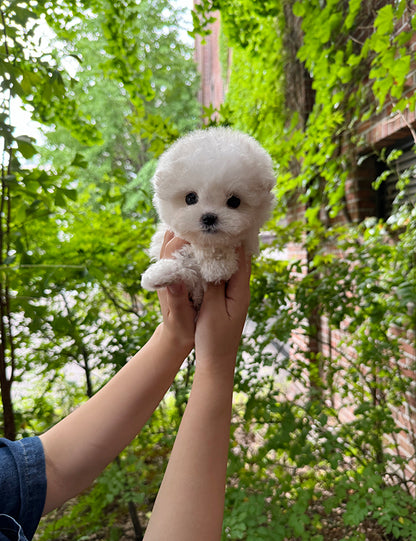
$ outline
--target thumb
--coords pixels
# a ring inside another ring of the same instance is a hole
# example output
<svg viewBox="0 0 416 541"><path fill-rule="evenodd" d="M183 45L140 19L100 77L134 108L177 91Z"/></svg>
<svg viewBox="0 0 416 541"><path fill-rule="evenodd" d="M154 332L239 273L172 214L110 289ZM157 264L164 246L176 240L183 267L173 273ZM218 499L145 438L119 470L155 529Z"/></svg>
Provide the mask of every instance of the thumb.
<svg viewBox="0 0 416 541"><path fill-rule="evenodd" d="M180 312L182 310L186 308L193 307L193 305L189 297L188 291L185 285L182 282L169 285L166 289L167 290L168 302L171 308Z"/></svg>
<svg viewBox="0 0 416 541"><path fill-rule="evenodd" d="M174 283L169 285L168 284L167 288L170 294L175 297L183 296L186 292L186 289L183 283Z"/></svg>
<svg viewBox="0 0 416 541"><path fill-rule="evenodd" d="M226 287L225 282L221 282L217 284L215 283L208 283L204 292L203 302L201 307L200 312L201 313L208 311L214 314L223 309L226 309L226 304L225 295Z"/></svg>

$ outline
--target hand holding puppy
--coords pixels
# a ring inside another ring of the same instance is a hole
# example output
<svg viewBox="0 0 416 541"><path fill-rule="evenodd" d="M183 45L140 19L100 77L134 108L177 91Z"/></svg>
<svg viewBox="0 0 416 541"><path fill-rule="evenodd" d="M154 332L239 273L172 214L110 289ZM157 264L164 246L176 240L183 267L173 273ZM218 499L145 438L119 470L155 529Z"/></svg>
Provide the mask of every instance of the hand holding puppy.
<svg viewBox="0 0 416 541"><path fill-rule="evenodd" d="M250 293L249 284L251 269L250 259L246 257L243 249L239 247L238 252L239 268L227 283L215 284L208 284L204 295L204 299L197 320L195 338L195 346L197 365L197 370L226 371L234 370L237 353L250 301Z"/></svg>
<svg viewBox="0 0 416 541"><path fill-rule="evenodd" d="M165 288L157 290L163 319L162 328L168 335L170 340L177 345L182 345L190 351L194 345L195 324L196 312L191 301L189 299L189 295L185 285L181 282L177 282ZM174 236L172 232L168 231L165 235L161 249L160 254L161 259L165 260L172 259L174 253L178 252L185 245L185 241Z"/></svg>

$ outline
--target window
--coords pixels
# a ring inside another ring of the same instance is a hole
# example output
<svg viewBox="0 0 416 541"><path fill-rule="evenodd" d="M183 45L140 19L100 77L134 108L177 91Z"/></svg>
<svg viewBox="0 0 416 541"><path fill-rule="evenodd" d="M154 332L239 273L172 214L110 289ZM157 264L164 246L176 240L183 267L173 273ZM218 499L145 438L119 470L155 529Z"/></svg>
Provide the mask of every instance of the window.
<svg viewBox="0 0 416 541"><path fill-rule="evenodd" d="M397 142L396 144L385 151L385 161L378 161L378 174L389 171L391 173L386 175L379 189L379 202L378 206L379 210L379 217L386 219L391 215L394 202L399 193L403 189L402 193L403 197L402 202L407 201L414 204L416 203L416 152L415 141L411 137ZM397 151L402 153L395 158ZM403 182L405 187L401 186Z"/></svg>

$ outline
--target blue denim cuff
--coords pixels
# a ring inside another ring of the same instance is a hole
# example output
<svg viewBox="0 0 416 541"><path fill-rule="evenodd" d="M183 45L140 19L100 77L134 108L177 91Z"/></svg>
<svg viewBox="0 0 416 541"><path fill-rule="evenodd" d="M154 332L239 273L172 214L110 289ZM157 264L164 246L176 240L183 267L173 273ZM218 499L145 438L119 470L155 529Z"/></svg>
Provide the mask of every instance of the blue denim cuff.
<svg viewBox="0 0 416 541"><path fill-rule="evenodd" d="M22 528L11 516L4 514L0 514L0 541L28 541L26 536L25 536Z"/></svg>
<svg viewBox="0 0 416 541"><path fill-rule="evenodd" d="M30 540L33 536L39 523L44 507L46 496L46 483L45 460L43 448L41 441L38 437L32 437L13 442L5 439L0 439L0 512L3 516L0 522L0 530L6 534L9 532L9 539L25 540L25 536ZM10 527L16 522L15 537L10 536ZM24 532L19 531L19 525ZM1 529L4 524L5 530Z"/></svg>

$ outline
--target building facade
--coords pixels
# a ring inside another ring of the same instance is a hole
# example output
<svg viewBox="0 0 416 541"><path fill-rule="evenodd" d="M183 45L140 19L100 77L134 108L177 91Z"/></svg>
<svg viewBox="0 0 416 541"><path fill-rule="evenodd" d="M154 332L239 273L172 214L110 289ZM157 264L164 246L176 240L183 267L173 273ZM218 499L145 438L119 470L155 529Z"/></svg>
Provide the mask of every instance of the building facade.
<svg viewBox="0 0 416 541"><path fill-rule="evenodd" d="M202 106L208 108L211 106L215 109L219 109L224 100L225 86L222 76L222 71L220 59L220 15L218 11L212 14L216 19L214 23L210 24L211 33L203 38L197 34L195 41L195 60L197 64L201 79L200 88L198 98Z"/></svg>
<svg viewBox="0 0 416 541"><path fill-rule="evenodd" d="M355 168L351 171L345 187L345 219L353 223L358 223L368 217L374 216L383 219L388 218L396 192L397 176L406 169L414 167L415 171L406 189L407 196L411 201L416 201L416 155L413 148L416 140L416 113L408 110L403 113L393 112L391 105L386 105L383 110L362 123L359 130L363 142L358 151L359 158ZM397 435L396 448L399 454L407 460L404 473L407 478L414 477L416 469L415 455L416 457L415 439L410 436L416 434L416 376L415 371L416 351L415 347L416 339L415 333L409 332L404 337L400 329L391 329L400 338L402 355L400 366L403 372L412 382L406 394L406 402L396 408L395 417L398 427L402 429ZM206 39L206 44L202 44L199 38L196 43L196 59L202 76L200 99L202 104L207 108L211 103L216 109L220 106L224 96L226 84L223 79L219 58L219 40L220 24L218 15L216 22L211 26L212 32ZM317 352L329 358L344 339L342 330L332 330L323 316L316 321L318 339L313 345ZM383 149L388 153L396 149L402 150L402 155L391 165L396 174L389 175L379 190L373 190L373 183L382 171L383 165L377 158L377 153ZM305 79L299 87L302 91L304 103L299 105L299 96L295 97L301 113L307 115L307 109L311 107L313 98L310 81ZM289 244L287 250L288 258L306 261L307 255L300 244ZM409 18L403 17L395 31L400 32L404 31L413 33L410 49L416 52L416 36L410 25ZM416 64L407 81L405 92L412 96L416 91ZM311 347L300 334L293 337L293 341L297 350L305 350ZM306 208L298 205L288 209L287 220L296 219ZM353 415L353 409L348 403L341 409L344 420L349 422ZM357 31L365 33L371 32L371 25L362 24ZM366 35L358 35L353 38L364 42ZM347 354L354 355L353 348Z"/></svg>

